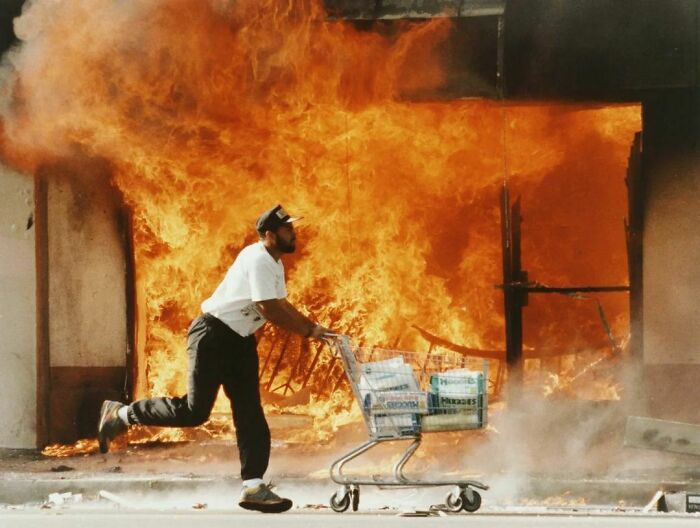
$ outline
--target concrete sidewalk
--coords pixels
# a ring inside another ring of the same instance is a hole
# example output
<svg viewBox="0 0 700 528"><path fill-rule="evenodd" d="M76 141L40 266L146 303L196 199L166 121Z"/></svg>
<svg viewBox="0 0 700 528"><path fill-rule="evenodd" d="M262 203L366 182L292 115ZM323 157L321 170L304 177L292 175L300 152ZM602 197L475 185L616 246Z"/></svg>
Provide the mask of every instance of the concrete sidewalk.
<svg viewBox="0 0 700 528"><path fill-rule="evenodd" d="M141 497L165 505L171 498L175 501L235 504L240 488L237 450L233 441L216 440L207 442L190 442L125 446L105 455L97 453L96 445L89 442L82 446L85 453L67 457L47 457L38 453L22 451L0 451L0 473L4 482L0 489L0 504L44 503L51 493L81 494L86 498L96 498L101 490L123 495L139 507ZM567 473L563 467L561 473L509 472L473 474L441 473L456 478L476 478L491 486L490 490L482 493L484 505L536 505L567 506L602 505L630 507L640 507L647 503L658 489L700 492L700 472L685 465L670 465L675 459L667 458L668 465L642 468L604 475ZM281 491L288 490L298 495L295 503L304 502L314 507L328 504L329 497L338 487L328 477L328 466L343 450L338 446L307 446L278 443L274 446L269 476L279 483ZM440 499L448 489L419 492L410 500L417 502ZM378 467L389 467L388 458L355 467L363 475L374 474ZM375 507L392 506L394 492L399 497L407 492L391 491L372 501ZM363 487L363 497L373 496L375 487ZM416 463L415 468L429 465ZM407 474L414 472L409 464Z"/></svg>
<svg viewBox="0 0 700 528"><path fill-rule="evenodd" d="M129 474L125 475L91 474L76 472L67 477L44 473L33 474L19 473L6 473L2 475L3 484L0 490L0 504L14 504L41 503L53 493L72 493L95 499L102 490L117 494L145 497L157 502L176 495L193 497L214 497L229 496L233 505L240 491L240 480L234 477L208 476L193 474ZM482 492L484 503L558 506L597 505L640 507L647 503L658 489L700 492L700 482L696 479L627 478L570 478L547 476L501 475L482 479L492 486L491 490ZM283 487L304 490L304 495L315 493L316 497L312 504L327 504L330 495L339 487L328 479L323 480L301 479L281 476L276 480ZM509 488L515 483L521 491L506 493L498 487ZM387 506L392 502L387 497Z"/></svg>

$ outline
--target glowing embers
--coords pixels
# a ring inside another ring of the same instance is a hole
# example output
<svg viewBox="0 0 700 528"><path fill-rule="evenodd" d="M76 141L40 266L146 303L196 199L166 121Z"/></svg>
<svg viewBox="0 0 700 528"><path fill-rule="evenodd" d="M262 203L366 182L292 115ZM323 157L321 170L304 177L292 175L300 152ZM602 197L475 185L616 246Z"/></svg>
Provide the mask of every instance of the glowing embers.
<svg viewBox="0 0 700 528"><path fill-rule="evenodd" d="M97 439L85 439L78 441L72 445L53 444L46 447L41 451L42 456L60 458L97 453L99 449Z"/></svg>

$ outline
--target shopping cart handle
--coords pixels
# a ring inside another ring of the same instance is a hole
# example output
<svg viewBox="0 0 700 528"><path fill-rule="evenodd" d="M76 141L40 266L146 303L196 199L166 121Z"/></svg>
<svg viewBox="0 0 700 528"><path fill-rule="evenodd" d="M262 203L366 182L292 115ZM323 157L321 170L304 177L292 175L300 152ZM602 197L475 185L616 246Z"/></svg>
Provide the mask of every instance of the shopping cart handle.
<svg viewBox="0 0 700 528"><path fill-rule="evenodd" d="M350 339L347 335L336 333L327 333L322 336L323 341L328 345L334 357L338 358L341 354L340 350L343 346L342 342L350 343Z"/></svg>
<svg viewBox="0 0 700 528"><path fill-rule="evenodd" d="M326 333L321 336L321 338L326 342L331 345L336 341L342 337L342 334L334 333Z"/></svg>

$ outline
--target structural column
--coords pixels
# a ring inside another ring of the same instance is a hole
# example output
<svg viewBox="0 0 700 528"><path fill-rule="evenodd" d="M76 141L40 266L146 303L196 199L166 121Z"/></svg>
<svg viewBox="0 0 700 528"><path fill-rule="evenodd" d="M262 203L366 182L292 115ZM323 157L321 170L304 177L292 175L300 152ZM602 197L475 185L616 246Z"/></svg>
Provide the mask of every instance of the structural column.
<svg viewBox="0 0 700 528"><path fill-rule="evenodd" d="M78 158L64 160L41 169L46 191L45 231L46 235L43 266L46 298L40 318L45 322L44 359L49 364L45 406L47 410L46 443L70 443L80 438L94 437L100 405L104 399L127 399L128 394L126 361L130 343L128 297L130 275L127 233L121 198L109 181L109 166L99 160Z"/></svg>
<svg viewBox="0 0 700 528"><path fill-rule="evenodd" d="M649 415L670 420L698 421L697 404L700 392L700 93L688 90L662 93L645 101L643 105L643 133L642 162L645 185L643 253L643 386Z"/></svg>

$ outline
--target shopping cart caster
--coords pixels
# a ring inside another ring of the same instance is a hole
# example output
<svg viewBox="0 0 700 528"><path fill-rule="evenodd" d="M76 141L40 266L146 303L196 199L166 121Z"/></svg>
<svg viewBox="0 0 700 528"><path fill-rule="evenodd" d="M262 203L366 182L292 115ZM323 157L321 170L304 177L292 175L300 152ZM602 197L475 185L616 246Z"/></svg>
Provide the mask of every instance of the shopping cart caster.
<svg viewBox="0 0 700 528"><path fill-rule="evenodd" d="M330 501L330 506L333 511L340 513L345 512L349 508L351 501L351 490L347 488L341 492L336 492L331 496ZM338 496L342 493L342 497ZM359 500L359 492L358 494L358 502Z"/></svg>
<svg viewBox="0 0 700 528"><path fill-rule="evenodd" d="M359 487L356 487L351 490L352 500L352 511L354 512L358 511L359 505L360 495L360 491Z"/></svg>
<svg viewBox="0 0 700 528"><path fill-rule="evenodd" d="M454 492L449 492L445 498L445 505L448 511L455 513L457 513L462 510L463 504L463 496L461 492L458 494Z"/></svg>
<svg viewBox="0 0 700 528"><path fill-rule="evenodd" d="M476 512L480 508L481 504L481 495L477 491L470 489L463 489L460 493L460 498L462 503L461 508L465 511L471 513Z"/></svg>

